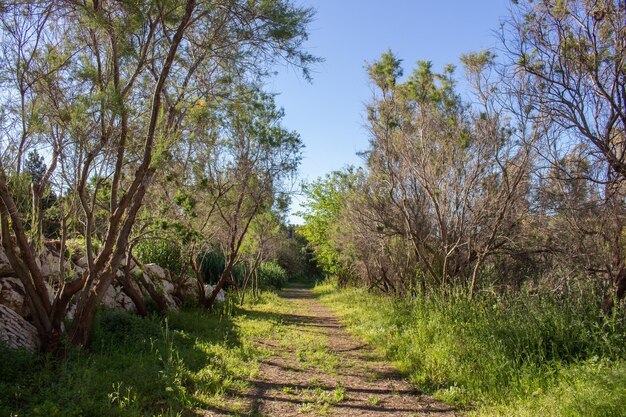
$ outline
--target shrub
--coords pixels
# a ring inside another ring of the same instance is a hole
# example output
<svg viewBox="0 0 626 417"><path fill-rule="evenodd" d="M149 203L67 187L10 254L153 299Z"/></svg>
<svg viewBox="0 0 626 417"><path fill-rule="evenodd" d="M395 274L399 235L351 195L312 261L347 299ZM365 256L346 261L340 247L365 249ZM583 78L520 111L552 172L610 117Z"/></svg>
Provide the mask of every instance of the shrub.
<svg viewBox="0 0 626 417"><path fill-rule="evenodd" d="M169 270L173 278L174 277L179 276L182 272L183 261L180 246L172 241L157 239L145 240L139 243L135 248L135 252L140 262L144 264L153 263Z"/></svg>
<svg viewBox="0 0 626 417"><path fill-rule="evenodd" d="M202 259L200 268L202 277L204 283L214 285L217 283L225 267L225 258L223 253L219 249L215 248L212 251L208 251L201 255Z"/></svg>
<svg viewBox="0 0 626 417"><path fill-rule="evenodd" d="M284 287L287 283L287 274L285 270L279 265L275 262L264 262L259 265L258 273L259 275L259 283L261 287L268 288L280 289Z"/></svg>
<svg viewBox="0 0 626 417"><path fill-rule="evenodd" d="M225 257L222 251L216 248L202 254L201 271L202 278L204 283L214 285L216 284L224 271L225 267ZM231 271L232 276L236 282L240 285L242 284L244 275L244 266L241 264L235 264ZM227 282L224 287L224 289L228 289L231 282Z"/></svg>
<svg viewBox="0 0 626 417"><path fill-rule="evenodd" d="M159 339L161 336L161 325L159 321L156 317L148 318L144 318L125 311L115 310L102 310L98 314L94 328L92 345L94 349L99 349L105 351L113 346L123 347L127 349L131 349L135 348L141 350L150 345L150 341Z"/></svg>

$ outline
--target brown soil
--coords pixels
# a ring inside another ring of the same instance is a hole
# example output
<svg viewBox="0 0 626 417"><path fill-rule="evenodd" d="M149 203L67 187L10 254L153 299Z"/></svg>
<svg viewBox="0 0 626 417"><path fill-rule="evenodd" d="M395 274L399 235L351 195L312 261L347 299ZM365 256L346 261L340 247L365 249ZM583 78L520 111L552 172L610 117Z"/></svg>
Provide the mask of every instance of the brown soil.
<svg viewBox="0 0 626 417"><path fill-rule="evenodd" d="M326 354L333 357L333 369L322 370L315 366L303 366L292 346L276 340L259 340L271 353L261 364L259 376L252 382L252 388L246 397L253 416L294 416L315 415L338 416L451 416L458 415L453 408L426 396L421 395L372 349L348 334L345 328L331 311L316 300L310 290L303 288L291 288L280 295L288 300L297 314L284 314L283 323L296 331L292 333L306 338L307 333L327 341Z"/></svg>

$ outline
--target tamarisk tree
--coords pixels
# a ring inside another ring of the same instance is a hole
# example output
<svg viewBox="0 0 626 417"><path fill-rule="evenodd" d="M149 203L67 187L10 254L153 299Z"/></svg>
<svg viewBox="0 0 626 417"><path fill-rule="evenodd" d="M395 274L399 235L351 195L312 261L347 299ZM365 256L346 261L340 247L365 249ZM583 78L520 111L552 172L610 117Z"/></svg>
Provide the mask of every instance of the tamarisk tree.
<svg viewBox="0 0 626 417"><path fill-rule="evenodd" d="M2 41L5 48L18 34L21 41L13 46L21 62L16 71L5 65L3 109L15 123L3 123L3 151L0 163L0 208L3 246L12 265L24 286L43 350L56 351L70 301L76 300L76 313L69 331L70 342L77 345L87 345L97 306L114 279L120 265L126 256L127 244L144 198L156 173L164 167L174 146L189 139L189 131L183 128L193 106L201 99L212 98L215 82L230 73L248 79L263 76L275 59L284 59L306 71L315 59L301 49L312 12L282 0L258 1L234 1L168 0L155 2L98 0L94 1L4 2L2 8ZM56 177L63 195L76 197L83 211L78 218L86 243L87 268L78 277L58 277L51 300L37 259L37 250L28 240L27 231L15 203L15 197L8 180L14 166L20 167L26 150L41 149L40 154L53 158L47 175ZM29 127L39 120L45 120L46 127L37 132ZM15 96L23 97L24 105L16 107L8 105ZM250 178L242 192L254 188ZM102 190L106 190L107 203L101 201ZM36 103L46 103L35 114Z"/></svg>

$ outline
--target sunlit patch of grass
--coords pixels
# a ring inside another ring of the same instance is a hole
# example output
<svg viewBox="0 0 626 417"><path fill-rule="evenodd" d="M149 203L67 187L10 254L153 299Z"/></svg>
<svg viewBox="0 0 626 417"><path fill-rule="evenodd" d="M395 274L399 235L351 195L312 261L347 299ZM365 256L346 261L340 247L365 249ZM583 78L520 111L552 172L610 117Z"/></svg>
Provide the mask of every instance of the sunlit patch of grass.
<svg viewBox="0 0 626 417"><path fill-rule="evenodd" d="M373 405L371 406L376 406L380 404L380 398L377 396L372 394L367 397L368 404Z"/></svg>
<svg viewBox="0 0 626 417"><path fill-rule="evenodd" d="M626 363L622 361L612 362L592 359L582 363L567 365L559 373L559 377L556 383L545 390L539 389L508 404L489 406L484 407L472 414L478 416L504 416L513 415L521 417L530 417L542 415L559 416L595 417L614 416L623 416L626 402Z"/></svg>
<svg viewBox="0 0 626 417"><path fill-rule="evenodd" d="M282 389L282 393L286 395L298 395L299 391L297 387L284 386Z"/></svg>
<svg viewBox="0 0 626 417"><path fill-rule="evenodd" d="M173 416L194 414L194 410L215 407L225 410L234 415L247 413L248 402L237 399L235 394L249 392L249 380L258 376L260 359L270 353L254 340L282 333L283 327L277 311L285 311L287 307L275 294L262 293L260 298L240 309L231 305L225 305L210 312L198 308L169 314L166 321L156 317L146 319L118 311L104 311L99 314L94 330L92 348L87 351L70 351L66 360L57 361L47 356L12 350L0 346L0 415L67 416L93 415L104 416L139 416L150 415Z"/></svg>
<svg viewBox="0 0 626 417"><path fill-rule="evenodd" d="M300 406L300 412L305 413L314 413L318 415L329 415L332 409L332 406L346 400L346 390L342 385L338 385L333 389L328 388L320 385L311 384L310 388L302 389L298 389L294 391L289 391L298 395L299 399L305 403Z"/></svg>
<svg viewBox="0 0 626 417"><path fill-rule="evenodd" d="M301 331L297 326L287 326L280 338L280 344L285 350L287 357L294 355L301 369L306 370L306 369L315 368L331 374L335 374L340 362L335 353L330 349L328 338L324 335Z"/></svg>

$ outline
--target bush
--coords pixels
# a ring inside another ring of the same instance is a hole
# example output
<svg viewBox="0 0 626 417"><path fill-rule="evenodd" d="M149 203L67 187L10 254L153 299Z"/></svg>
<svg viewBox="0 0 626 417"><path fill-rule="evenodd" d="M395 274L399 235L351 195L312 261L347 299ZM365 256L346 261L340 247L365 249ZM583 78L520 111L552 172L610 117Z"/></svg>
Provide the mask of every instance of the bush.
<svg viewBox="0 0 626 417"><path fill-rule="evenodd" d="M200 268L203 282L207 284L215 285L218 281L225 268L225 258L223 253L219 249L215 248L215 249L208 251L201 255L202 259Z"/></svg>
<svg viewBox="0 0 626 417"><path fill-rule="evenodd" d="M214 285L216 284L224 271L226 263L224 254L218 249L216 248L207 252L202 255L201 270L201 275L204 283ZM242 264L235 264L231 271L232 276L239 286L242 284L244 275L244 268ZM224 286L225 290L229 288L231 282L227 282Z"/></svg>
<svg viewBox="0 0 626 417"><path fill-rule="evenodd" d="M145 240L139 243L135 248L135 252L140 262L144 264L153 263L159 265L160 267L168 269L173 277L179 276L182 272L183 261L180 246L176 243L167 240L155 239L150 240Z"/></svg>
<svg viewBox="0 0 626 417"><path fill-rule="evenodd" d="M281 266L274 262L264 262L259 265L258 271L259 279L259 283L262 288L267 288L280 289L286 286L287 282L287 273Z"/></svg>

